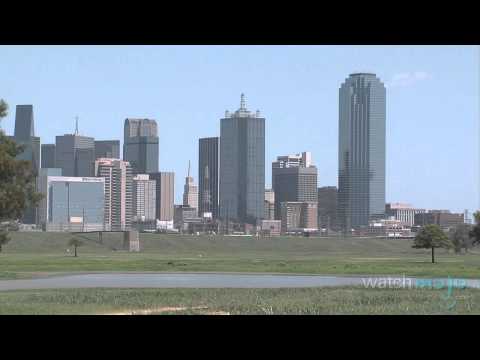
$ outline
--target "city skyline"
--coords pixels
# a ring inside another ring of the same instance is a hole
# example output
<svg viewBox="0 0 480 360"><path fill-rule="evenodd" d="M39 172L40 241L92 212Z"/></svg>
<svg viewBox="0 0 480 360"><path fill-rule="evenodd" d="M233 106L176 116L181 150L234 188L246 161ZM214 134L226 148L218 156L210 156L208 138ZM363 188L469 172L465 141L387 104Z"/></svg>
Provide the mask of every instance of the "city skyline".
<svg viewBox="0 0 480 360"><path fill-rule="evenodd" d="M155 89L140 69L139 81L132 81L129 74L122 77L125 81L123 93L131 93L134 105L128 112L120 102L100 108L94 103L69 99L60 107L64 113L52 111L52 103L65 98L65 83L54 78L44 91L49 97L40 96L33 85L52 72L49 65L36 64L33 50L45 53L45 49L33 47L10 48L5 54L6 69L11 66L16 77L6 73L6 93L1 96L10 103L10 114L1 124L7 134L13 134L15 104L30 104L34 106L36 135L41 137L42 144L54 143L55 136L73 132L75 115L79 114L80 134L98 139L122 139L122 120L132 117L157 119L159 128L160 160L159 171L173 171L177 174L176 181L175 203L181 203L182 185L185 174L184 159L192 159L192 173L199 173L195 167L198 157L197 142L199 138L219 136L218 120L225 109L235 107L239 93L245 92L253 110L261 108L266 118L265 187L270 187L270 163L280 154L293 153L299 148L311 151L318 167L318 187L337 185L337 172L338 88L348 74L367 67L385 82L389 93L387 104L387 137L386 202L407 202L421 208L448 208L455 211L478 208L478 182L477 165L477 141L478 90L476 83L478 67L473 66L477 57L473 47L448 46L404 47L399 46L355 47L344 46L338 47L267 47L216 47L219 59L231 65L219 67L215 79L231 72L232 81L207 83L206 95L194 97L200 77L213 72L205 62L213 57L211 47L139 47L139 54L167 52L167 64L191 51L202 53L200 75L189 73L194 79L186 94L180 97L178 91L185 83L185 75L173 74L168 83L178 80L167 99L163 88L167 84L159 84L160 95L142 107L127 84L133 84L142 95ZM142 62L148 67L147 59L142 55L137 63L126 55L118 61L107 56L112 53L127 54L128 47L45 47L58 57L53 63L69 58L74 60L59 69L69 79L78 79L71 70L91 71L90 76L98 75L101 68L111 64L112 69L129 68ZM322 53L334 56L350 54L351 60L326 66L325 60L306 61L306 54ZM67 88L77 94L92 90L83 83L76 87L73 81ZM292 62L276 60L279 53L297 59L302 54L304 60L296 65ZM285 85L300 82L295 88L284 87L281 91L272 89L280 83L273 76L278 73ZM177 65L184 69L199 67L199 63L183 59ZM178 151L174 144L180 137L183 148L174 159L168 155ZM235 82L234 65L246 76L244 80ZM240 54L246 54L246 65L240 65L233 57ZM101 84L100 89L106 98L111 85ZM452 165L458 166L458 158L462 169L460 174L452 172ZM95 55L90 61L85 58L84 50ZM21 85L29 75L30 85L27 89ZM296 124L295 136L290 136L290 128ZM36 77L29 69L42 69ZM19 55L22 60L17 64L11 64ZM384 64L387 58L393 64L390 68ZM180 132L179 126L188 128L188 132ZM257 64L264 74L252 68ZM212 83L223 90L212 89ZM334 74L327 77L327 69ZM273 69L265 68L270 62ZM165 75L160 68L157 73ZM455 87L455 91L445 91Z"/></svg>

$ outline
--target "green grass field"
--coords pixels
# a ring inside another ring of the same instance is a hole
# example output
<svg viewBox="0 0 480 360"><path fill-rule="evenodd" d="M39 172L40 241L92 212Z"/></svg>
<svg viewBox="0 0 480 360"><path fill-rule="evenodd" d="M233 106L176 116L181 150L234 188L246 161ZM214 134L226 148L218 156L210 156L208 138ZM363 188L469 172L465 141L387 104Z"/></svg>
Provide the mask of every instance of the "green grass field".
<svg viewBox="0 0 480 360"><path fill-rule="evenodd" d="M134 271L179 272L183 271L301 273L317 274L398 275L434 277L453 277L480 278L480 251L475 249L469 254L458 255L441 250L436 251L437 264L430 264L430 250L420 250L411 248L412 240L375 238L329 238L277 237L267 238L175 235L141 234L141 253L131 253L121 250L122 242L120 234L105 234L103 244L97 243L97 237L91 233L83 238L85 245L79 248L79 257L75 258L66 252L69 234L59 233L38 233L18 232L12 234L12 241L5 246L0 254L0 279L7 279L32 277L59 273L109 271Z"/></svg>
<svg viewBox="0 0 480 360"><path fill-rule="evenodd" d="M344 288L269 289L76 289L0 292L0 314L185 314L218 314L222 315L249 314L415 314L480 314L480 291L468 289L455 289L450 298L446 298L446 290L369 289L348 287Z"/></svg>

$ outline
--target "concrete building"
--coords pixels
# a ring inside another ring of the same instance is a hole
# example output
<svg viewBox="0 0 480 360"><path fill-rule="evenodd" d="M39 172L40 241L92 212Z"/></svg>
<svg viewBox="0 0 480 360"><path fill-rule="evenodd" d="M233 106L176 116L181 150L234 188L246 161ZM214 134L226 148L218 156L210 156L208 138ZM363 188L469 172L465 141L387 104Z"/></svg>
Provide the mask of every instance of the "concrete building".
<svg viewBox="0 0 480 360"><path fill-rule="evenodd" d="M95 140L94 143L95 155L95 159L104 158L111 158L120 159L120 140Z"/></svg>
<svg viewBox="0 0 480 360"><path fill-rule="evenodd" d="M104 216L105 230L110 231L126 231L131 230L133 217L133 179L131 165L127 162L119 159L107 158L100 158L95 161L95 172L96 176L105 178L105 207Z"/></svg>
<svg viewBox="0 0 480 360"><path fill-rule="evenodd" d="M48 197L48 177L51 176L59 177L62 176L62 170L57 168L39 168L39 175L37 178L37 187L36 191L43 195L43 196L38 205L37 210L37 216L36 223L39 228L45 229L47 221L47 217L48 203L47 201Z"/></svg>
<svg viewBox="0 0 480 360"><path fill-rule="evenodd" d="M148 174L137 174L133 179L133 195L132 199L133 209L133 221L137 223L144 222L151 222L156 220L156 181L150 179Z"/></svg>
<svg viewBox="0 0 480 360"><path fill-rule="evenodd" d="M281 217L281 202L302 202L306 201L313 202L317 202L317 169L312 163L310 152L303 152L302 154L281 156L278 156L276 161L272 163L272 188L275 194L275 219L279 220Z"/></svg>
<svg viewBox="0 0 480 360"><path fill-rule="evenodd" d="M55 168L55 144L41 144L41 168Z"/></svg>
<svg viewBox="0 0 480 360"><path fill-rule="evenodd" d="M52 173L60 169L47 169L47 172L43 173L42 188L42 192L46 190L46 199L40 204L41 208L41 227L47 231L65 231L69 232L96 231L100 231L104 230L104 185L105 179L93 177L77 177L49 176L48 173Z"/></svg>
<svg viewBox="0 0 480 360"><path fill-rule="evenodd" d="M158 172L159 166L159 141L157 129L157 124L155 120L145 119L130 119L126 118L124 125L124 134L123 157L124 160L130 162L134 174L146 174Z"/></svg>
<svg viewBox="0 0 480 360"><path fill-rule="evenodd" d="M184 191L183 196L183 205L195 209L196 213L197 216L198 212L198 188L194 183L194 179L190 175L190 163L189 161L187 176L185 179Z"/></svg>
<svg viewBox="0 0 480 360"><path fill-rule="evenodd" d="M261 117L259 111L253 113L247 110L243 93L241 97L240 108L231 115L227 110L225 117L221 119L220 134L220 218L225 219L231 219L239 223L255 224L264 217L265 164L265 118Z"/></svg>
<svg viewBox="0 0 480 360"><path fill-rule="evenodd" d="M336 186L328 186L324 187L319 187L317 192L318 194L318 224L319 228L330 230L331 229L337 229L338 225L337 220L337 196L338 192Z"/></svg>
<svg viewBox="0 0 480 360"><path fill-rule="evenodd" d="M279 220L262 220L261 223L261 231L262 235L277 236L281 234L281 221Z"/></svg>
<svg viewBox="0 0 480 360"><path fill-rule="evenodd" d="M30 161L31 165L31 169L35 177L38 175L40 164L40 138L35 136L34 125L33 105L17 105L16 108L14 134L12 138L18 145L24 145L24 151L16 156L16 160L23 160ZM37 216L35 207L28 205L21 220L22 224L35 224Z"/></svg>
<svg viewBox="0 0 480 360"><path fill-rule="evenodd" d="M339 150L338 201L339 221L342 229L349 232L351 228L368 227L369 220L384 217L385 209L385 173L386 151L386 89L382 82L372 73L354 73L349 76L341 86L339 90Z"/></svg>
<svg viewBox="0 0 480 360"><path fill-rule="evenodd" d="M387 217L392 217L396 220L398 220L404 223L410 227L414 225L415 221L415 215L418 214L425 213L425 209L418 209L409 204L403 203L387 203L385 209L385 213Z"/></svg>
<svg viewBox="0 0 480 360"><path fill-rule="evenodd" d="M417 226L424 226L430 224L434 224L439 225L443 229L447 229L455 227L460 224L464 223L464 213L452 213L448 210L430 210L427 212L415 214L414 219L414 224Z"/></svg>
<svg viewBox="0 0 480 360"><path fill-rule="evenodd" d="M181 230L182 232L188 230L188 226L187 221L191 219L198 219L197 216L197 210L187 205L174 205L174 227Z"/></svg>
<svg viewBox="0 0 480 360"><path fill-rule="evenodd" d="M214 220L219 216L219 137L200 138L199 141L199 151L198 178L199 184L198 188L199 192L198 200L199 214L201 216L205 213L211 213Z"/></svg>
<svg viewBox="0 0 480 360"><path fill-rule="evenodd" d="M271 189L265 189L264 213L264 219L267 220L273 220L276 218L274 217L275 211L275 194L273 190Z"/></svg>
<svg viewBox="0 0 480 360"><path fill-rule="evenodd" d="M173 228L174 210L174 172L158 172L149 174L150 178L151 179L156 181L156 215L158 220L162 222L171 222ZM166 223L163 224L167 227L171 226Z"/></svg>
<svg viewBox="0 0 480 360"><path fill-rule="evenodd" d="M281 202L281 219L282 233L295 232L305 232L318 230L317 213L317 202Z"/></svg>
<svg viewBox="0 0 480 360"><path fill-rule="evenodd" d="M56 136L55 153L55 168L61 168L63 176L78 177L87 177L94 176L95 151L94 138L80 135L78 129L78 123L77 121L76 129L74 134L66 134L62 136Z"/></svg>

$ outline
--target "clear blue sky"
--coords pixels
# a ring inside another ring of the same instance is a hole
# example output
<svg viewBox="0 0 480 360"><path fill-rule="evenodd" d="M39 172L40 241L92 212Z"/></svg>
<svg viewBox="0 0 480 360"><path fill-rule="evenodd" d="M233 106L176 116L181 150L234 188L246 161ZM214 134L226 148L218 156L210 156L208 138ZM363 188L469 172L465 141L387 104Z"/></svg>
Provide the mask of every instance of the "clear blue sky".
<svg viewBox="0 0 480 360"><path fill-rule="evenodd" d="M0 46L0 94L11 106L10 114L1 124L8 134L13 134L15 104L34 104L36 133L43 143L53 143L56 135L74 132L74 116L79 116L80 133L100 139L123 139L123 124L126 117L152 118L158 121L160 144L160 170L176 172L176 202L180 203L189 159L197 183L198 137L219 136L219 120L227 109L233 111L239 107L240 93L245 92L249 110L260 110L266 118L266 186L271 185L271 163L277 155L310 151L319 170L319 186L337 185L338 107L338 87L351 72L364 71L375 72L387 86L387 201L409 202L418 207L457 210L479 208L479 48L471 46Z"/></svg>

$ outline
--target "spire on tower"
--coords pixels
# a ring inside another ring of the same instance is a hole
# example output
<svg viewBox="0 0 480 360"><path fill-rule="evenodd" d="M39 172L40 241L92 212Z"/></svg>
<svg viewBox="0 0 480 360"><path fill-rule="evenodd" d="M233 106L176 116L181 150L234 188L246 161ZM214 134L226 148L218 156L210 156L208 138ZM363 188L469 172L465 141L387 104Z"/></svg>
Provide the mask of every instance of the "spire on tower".
<svg viewBox="0 0 480 360"><path fill-rule="evenodd" d="M190 177L189 173L190 175L190 159L188 163L188 168L187 177Z"/></svg>
<svg viewBox="0 0 480 360"><path fill-rule="evenodd" d="M246 110L246 107L245 96L242 92L241 97L240 110Z"/></svg>
<svg viewBox="0 0 480 360"><path fill-rule="evenodd" d="M79 135L78 128L78 116L76 116L75 119L76 119L75 126L75 135Z"/></svg>

